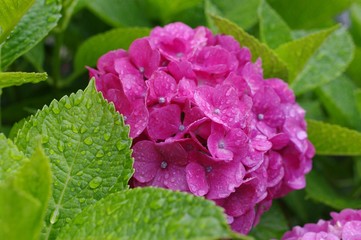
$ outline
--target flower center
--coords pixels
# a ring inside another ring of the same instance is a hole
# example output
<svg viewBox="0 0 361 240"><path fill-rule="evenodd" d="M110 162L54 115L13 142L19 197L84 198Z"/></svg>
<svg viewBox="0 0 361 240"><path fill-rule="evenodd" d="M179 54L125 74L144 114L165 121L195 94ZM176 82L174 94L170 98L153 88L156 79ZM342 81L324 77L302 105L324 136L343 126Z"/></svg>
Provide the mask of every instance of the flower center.
<svg viewBox="0 0 361 240"><path fill-rule="evenodd" d="M160 167L163 169L167 168L168 165L166 161L162 161Z"/></svg>
<svg viewBox="0 0 361 240"><path fill-rule="evenodd" d="M263 120L264 118L264 114L258 114L257 118L259 119L257 120Z"/></svg>
<svg viewBox="0 0 361 240"><path fill-rule="evenodd" d="M176 57L181 58L182 58L184 54L181 52L180 52L176 54Z"/></svg>
<svg viewBox="0 0 361 240"><path fill-rule="evenodd" d="M185 126L181 124L179 127L179 131L184 131L185 127Z"/></svg>
<svg viewBox="0 0 361 240"><path fill-rule="evenodd" d="M222 141L221 140L218 144L218 148L223 149L225 148L225 143Z"/></svg>
<svg viewBox="0 0 361 240"><path fill-rule="evenodd" d="M166 99L163 97L159 97L159 99L158 100L160 104L161 104L165 103Z"/></svg>
<svg viewBox="0 0 361 240"><path fill-rule="evenodd" d="M214 111L215 114L219 115L220 113L220 109L218 108L217 107Z"/></svg>
<svg viewBox="0 0 361 240"><path fill-rule="evenodd" d="M210 173L211 172L213 168L211 166L207 166L205 169L207 173Z"/></svg>
<svg viewBox="0 0 361 240"><path fill-rule="evenodd" d="M144 67L140 67L138 68L141 73L144 73L145 70Z"/></svg>

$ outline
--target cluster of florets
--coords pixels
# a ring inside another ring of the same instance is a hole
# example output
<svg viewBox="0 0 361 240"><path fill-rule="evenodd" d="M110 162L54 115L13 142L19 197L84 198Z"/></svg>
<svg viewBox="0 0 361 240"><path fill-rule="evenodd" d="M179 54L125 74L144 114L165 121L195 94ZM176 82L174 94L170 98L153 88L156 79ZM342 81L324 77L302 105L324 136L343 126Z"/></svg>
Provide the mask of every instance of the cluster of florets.
<svg viewBox="0 0 361 240"><path fill-rule="evenodd" d="M305 174L310 171L314 148L307 138L303 109L296 103L294 94L281 79L264 79L260 59L253 63L249 49L240 47L239 43L230 36L214 35L205 27L191 28L183 23L172 23L163 28L157 27L152 30L150 36L135 40L130 46L128 51L122 50L111 51L100 58L96 69L89 69L91 77L95 77L97 90L102 92L105 99L114 103L117 110L124 115L125 122L130 125L130 135L133 139L133 152L135 173L131 182L132 187L145 186L154 186L183 191L212 200L224 208L233 229L246 234L257 221L261 213L269 207L273 198L283 196L291 190L305 188Z"/></svg>
<svg viewBox="0 0 361 240"><path fill-rule="evenodd" d="M298 226L294 227L291 231L287 232L283 237L282 240L321 240L325 239L330 240L357 240L361 239L361 210L345 209L339 213L333 212L329 215L331 215L332 219L328 221L323 220L319 220L317 224L306 224L303 228Z"/></svg>

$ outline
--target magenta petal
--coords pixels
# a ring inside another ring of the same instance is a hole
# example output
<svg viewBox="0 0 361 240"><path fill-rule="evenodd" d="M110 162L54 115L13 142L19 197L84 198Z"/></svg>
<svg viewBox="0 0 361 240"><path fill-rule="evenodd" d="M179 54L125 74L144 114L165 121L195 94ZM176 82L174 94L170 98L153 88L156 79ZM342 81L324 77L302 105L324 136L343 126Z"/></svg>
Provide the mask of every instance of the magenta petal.
<svg viewBox="0 0 361 240"><path fill-rule="evenodd" d="M125 57L129 56L128 55L126 51L122 49L117 49L119 50L114 50L107 53L102 56L98 59L97 66L100 72L109 73L109 72L112 73L116 74L116 72L114 66L115 60L118 59Z"/></svg>
<svg viewBox="0 0 361 240"><path fill-rule="evenodd" d="M179 142L172 142L170 143L158 143L156 147L158 151L162 154L163 158L163 160L173 164L175 164L179 166L184 166L188 163L187 154L187 153Z"/></svg>
<svg viewBox="0 0 361 240"><path fill-rule="evenodd" d="M160 104L169 103L172 97L176 94L177 86L175 79L168 74L163 71L156 71L147 82L149 93L147 97L147 102L160 103Z"/></svg>
<svg viewBox="0 0 361 240"><path fill-rule="evenodd" d="M162 157L157 151L155 147L153 142L149 141L140 141L133 146L133 153L132 155L134 159L134 167L135 171L134 176L139 182L143 183L151 181L155 176L159 168L160 162L162 161Z"/></svg>
<svg viewBox="0 0 361 240"><path fill-rule="evenodd" d="M126 121L127 122L125 123L130 125L130 137L134 138L140 135L144 130L148 124L149 113L145 105L143 100L139 99L141 100L134 101L133 104L134 108L131 114L127 117Z"/></svg>
<svg viewBox="0 0 361 240"><path fill-rule="evenodd" d="M251 209L243 215L238 217L235 217L231 225L231 226L233 230L243 234L248 234L252 228L254 224L255 216L255 210L253 209Z"/></svg>
<svg viewBox="0 0 361 240"><path fill-rule="evenodd" d="M173 164L169 166L167 175L166 173L164 183L169 189L183 191L189 191L186 175L186 170L184 166L180 166L174 165Z"/></svg>
<svg viewBox="0 0 361 240"><path fill-rule="evenodd" d="M212 124L212 132L208 138L207 141L207 145L209 150L213 157L217 158L221 160L229 161L233 160L233 152L229 150L226 140L226 131L223 126L217 124Z"/></svg>
<svg viewBox="0 0 361 240"><path fill-rule="evenodd" d="M159 139L163 140L170 137L178 132L181 124L180 118L181 114L181 111L178 105L172 104L159 108L154 108L151 112L149 116L149 122L147 130L150 137L155 140Z"/></svg>
<svg viewBox="0 0 361 240"><path fill-rule="evenodd" d="M195 162L192 162L187 165L186 170L186 177L189 188L192 193L198 196L203 196L208 193L209 189L209 186L207 182L206 177L205 170L203 166Z"/></svg>
<svg viewBox="0 0 361 240"><path fill-rule="evenodd" d="M278 134L277 134L270 139L270 141L272 144L272 149L279 150L285 147L289 142L289 137L284 133L280 133Z"/></svg>
<svg viewBox="0 0 361 240"><path fill-rule="evenodd" d="M158 51L153 49L151 47L147 38L136 39L130 46L129 49L129 56L132 61L137 67L140 72L143 73L145 77L149 78L159 65L160 61L160 55Z"/></svg>
<svg viewBox="0 0 361 240"><path fill-rule="evenodd" d="M350 221L345 224L342 231L342 239L349 240L356 240L361 239L361 221Z"/></svg>

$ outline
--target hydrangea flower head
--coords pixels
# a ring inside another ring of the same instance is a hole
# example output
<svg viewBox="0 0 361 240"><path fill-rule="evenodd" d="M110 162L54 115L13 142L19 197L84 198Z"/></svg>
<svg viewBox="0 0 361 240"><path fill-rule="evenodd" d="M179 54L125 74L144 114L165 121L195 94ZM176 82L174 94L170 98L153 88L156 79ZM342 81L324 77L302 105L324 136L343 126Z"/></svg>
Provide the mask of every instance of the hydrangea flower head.
<svg viewBox="0 0 361 240"><path fill-rule="evenodd" d="M345 209L339 213L333 212L329 215L331 215L332 219L327 221L323 220L319 220L316 224L307 224L303 227L296 226L290 231L284 234L281 240L319 240L323 239L332 240L356 240L361 239L361 210Z"/></svg>
<svg viewBox="0 0 361 240"><path fill-rule="evenodd" d="M150 36L135 40L130 46L128 51L122 50L111 51L98 60L97 69L89 69L91 77L95 77L97 90L101 92L108 101L113 102L116 108L124 117L126 123L130 125L130 135L133 139L133 152L135 173L131 181L132 187L154 186L183 191L212 200L224 208L233 229L246 234L258 221L261 214L270 207L272 199L283 196L292 190L305 188L305 174L310 171L314 148L307 138L304 110L296 103L294 94L281 79L263 79L261 59L252 63L250 50L242 46L230 36L214 35L205 27L192 28L182 23L173 23L163 27L157 27L152 30Z"/></svg>

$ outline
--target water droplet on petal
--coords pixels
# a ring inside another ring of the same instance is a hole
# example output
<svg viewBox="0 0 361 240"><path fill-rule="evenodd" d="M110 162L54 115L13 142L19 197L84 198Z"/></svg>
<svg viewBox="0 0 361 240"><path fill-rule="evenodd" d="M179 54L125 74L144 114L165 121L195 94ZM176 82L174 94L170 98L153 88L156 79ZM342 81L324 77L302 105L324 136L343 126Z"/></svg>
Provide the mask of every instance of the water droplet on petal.
<svg viewBox="0 0 361 240"><path fill-rule="evenodd" d="M102 182L102 178L98 176L96 177L89 182L89 187L93 189L95 189L99 187Z"/></svg>
<svg viewBox="0 0 361 240"><path fill-rule="evenodd" d="M307 133L304 131L298 131L297 133L297 137L299 140L303 140L307 138Z"/></svg>

